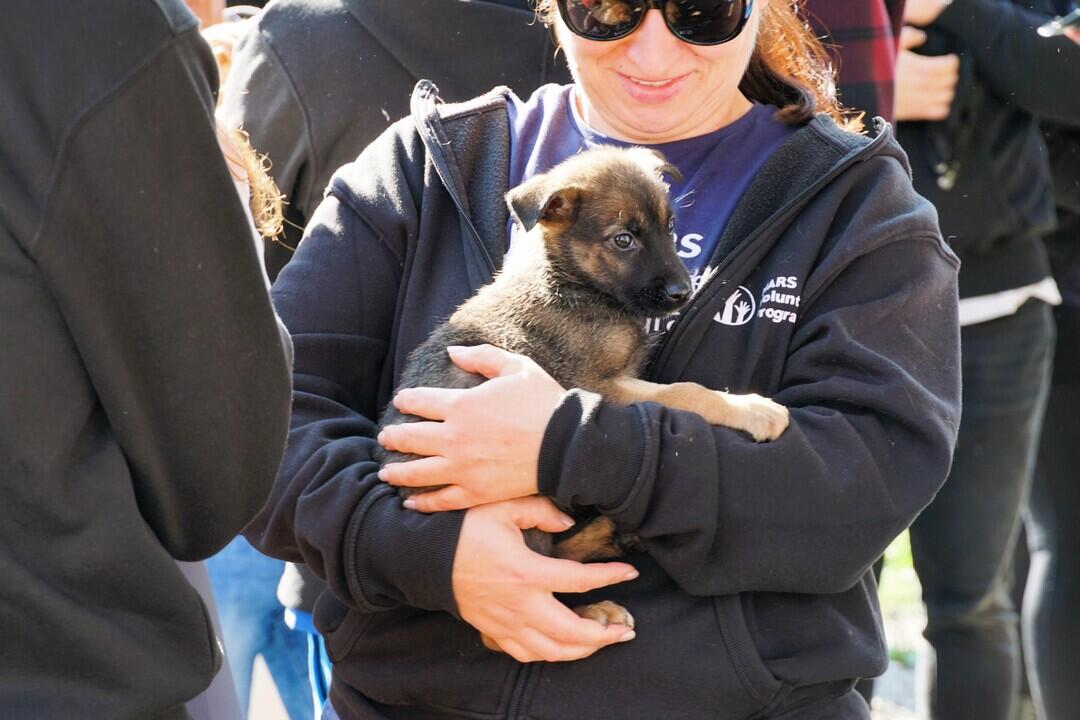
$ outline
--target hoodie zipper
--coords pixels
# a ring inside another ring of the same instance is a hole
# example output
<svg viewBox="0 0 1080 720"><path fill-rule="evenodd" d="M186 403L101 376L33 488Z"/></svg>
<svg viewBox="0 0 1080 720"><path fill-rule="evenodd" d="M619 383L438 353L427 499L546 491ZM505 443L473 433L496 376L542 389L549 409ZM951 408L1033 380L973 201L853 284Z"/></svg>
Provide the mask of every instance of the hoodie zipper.
<svg viewBox="0 0 1080 720"><path fill-rule="evenodd" d="M417 126L425 140L426 147L436 171L469 231L473 244L477 247L491 275L496 272L496 266L487 248L484 244L470 216L466 211L457 186L452 182L453 178L446 167L446 163L441 149L444 144L436 130L436 123L440 121L434 106L437 95L435 86L428 81L422 81L419 98L413 101L411 111L417 122ZM422 106L431 102L432 108L431 112L427 112L427 108Z"/></svg>
<svg viewBox="0 0 1080 720"><path fill-rule="evenodd" d="M778 210L735 247L717 267L701 287L664 337L642 377L653 378L662 361L669 354L677 336L689 321L687 317L697 313L707 294L719 283L719 287L725 286L728 281L719 279L721 272L729 266L770 229L785 219L787 215L851 165L876 151L889 135L883 132L868 145L840 161L829 171ZM428 152L447 191L470 232L472 242L476 245L490 272L496 273L495 264L465 209L459 193L444 165L440 141L433 122L414 103L413 114L420 120L418 127L425 138ZM529 681L537 671L533 668L540 663L527 663L520 668L514 681L507 712L507 720L525 720L523 707ZM421 101L433 100L434 86L429 83L425 89Z"/></svg>
<svg viewBox="0 0 1080 720"><path fill-rule="evenodd" d="M698 314L701 305L711 299L713 286L722 287L728 284L728 279L721 279L722 272L727 268L768 231L785 220L792 211L802 206L807 199L818 193L823 186L834 179L845 170L867 156L875 153L879 146L885 143L892 133L882 132L867 145L848 157L842 159L827 172L780 208L746 237L720 262L695 294L685 309L676 317L672 326L664 336L651 358L642 376L653 381L659 369L670 354L678 337L693 316Z"/></svg>

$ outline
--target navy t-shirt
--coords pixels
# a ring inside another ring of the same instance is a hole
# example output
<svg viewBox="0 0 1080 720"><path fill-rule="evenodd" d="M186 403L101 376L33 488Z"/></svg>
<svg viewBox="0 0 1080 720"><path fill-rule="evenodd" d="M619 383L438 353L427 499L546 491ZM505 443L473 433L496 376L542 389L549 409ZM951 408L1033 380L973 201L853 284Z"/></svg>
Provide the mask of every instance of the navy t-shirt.
<svg viewBox="0 0 1080 720"><path fill-rule="evenodd" d="M677 251L690 272L696 289L710 271L708 264L734 208L756 173L772 153L796 129L775 119L775 106L755 104L749 111L729 125L702 136L648 146L661 152L683 175L683 182L670 184L676 218L674 235ZM570 156L599 145L629 146L633 145L603 135L589 128L576 111L572 99L573 86L545 85L524 101L513 96L509 107L511 134L510 188L535 174L544 172ZM508 237L510 245L521 230L511 220ZM665 330L669 322L656 322L653 330Z"/></svg>

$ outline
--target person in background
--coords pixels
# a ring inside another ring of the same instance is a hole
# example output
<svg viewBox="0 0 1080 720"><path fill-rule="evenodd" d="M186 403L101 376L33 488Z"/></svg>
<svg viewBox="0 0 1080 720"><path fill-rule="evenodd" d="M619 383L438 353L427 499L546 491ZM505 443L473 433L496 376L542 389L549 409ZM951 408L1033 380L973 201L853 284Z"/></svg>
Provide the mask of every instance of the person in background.
<svg viewBox="0 0 1080 720"><path fill-rule="evenodd" d="M894 81L896 60L905 0L805 0L804 7L809 22L829 53L837 73L838 97L843 106L863 113L866 125L876 116L892 123L894 116Z"/></svg>
<svg viewBox="0 0 1080 720"><path fill-rule="evenodd" d="M394 120L408 112L409 91L421 77L433 79L446 99L466 99L501 84L526 94L545 82L566 82L569 77L563 65L556 63L554 44L542 24L536 22L527 0L431 0L421 3L392 0L280 0L263 12L235 47L229 81L223 84L222 119L231 126L245 129L253 145L270 158L272 176L287 198L284 243L267 246L268 269L272 280L287 261L334 170L352 160Z"/></svg>
<svg viewBox="0 0 1080 720"><path fill-rule="evenodd" d="M952 470L942 491L911 527L912 553L927 610L929 651L920 664L919 703L922 716L946 719L1012 720L1016 711L1021 677L1016 615L1009 597L1010 566L1021 516L1030 485L1049 382L1055 332L1050 307L1060 301L1042 238L1055 222L1051 173L1037 118L1080 123L1080 48L1063 38L1045 39L1035 29L1056 13L1048 3L989 0L908 0L902 52L898 63L896 108L901 143L911 159L916 189L937 206L943 232L962 260L959 282L962 331L963 416Z"/></svg>
<svg viewBox="0 0 1080 720"><path fill-rule="evenodd" d="M175 562L201 560L220 550L263 507L282 453L289 412L289 340L279 332L243 209L217 143L213 118L216 70L193 17L179 0L97 2L44 0L8 6L0 32L0 292L2 302L0 373L6 396L0 419L0 453L5 501L0 506L0 628L0 706L9 718L187 718L183 704L207 688L222 659L206 608Z"/></svg>
<svg viewBox="0 0 1080 720"><path fill-rule="evenodd" d="M221 21L211 26L204 26L202 32L204 38L211 47L218 67L220 84L225 85L231 68L233 51L236 43L248 31L248 26L252 20L261 10L253 5L237 5L223 9L221 16ZM219 104L223 95L219 94Z"/></svg>
<svg viewBox="0 0 1080 720"><path fill-rule="evenodd" d="M1076 469L1080 467L1080 379L1080 131L1076 127L1044 126L1052 165L1059 225L1046 239L1052 269L1064 301L1054 310L1057 338L1051 383L1028 511L1025 520L1030 562L1023 599L1022 636L1032 698L1038 720L1056 720L1072 716L1080 704L1080 629L1076 610L1080 605L1080 485Z"/></svg>
<svg viewBox="0 0 1080 720"><path fill-rule="evenodd" d="M204 30L222 22L224 18L224 12L226 5L225 0L183 0L188 8L195 16L199 22L200 28Z"/></svg>
<svg viewBox="0 0 1080 720"><path fill-rule="evenodd" d="M280 0L248 23L247 32L233 48L229 77L223 84L220 116L228 125L245 129L253 145L270 158L272 176L286 196L286 225L281 243L266 244L267 267L272 278L289 259L334 170L351 161L395 119L407 113L410 90L421 77L432 78L447 98L467 98L504 83L524 95L547 81L565 82L570 78L564 66L555 62L555 47L545 28L535 18L526 0L436 0L420 3L391 0ZM292 626L310 633L312 681L318 707L324 702L329 682L329 659L311 621L311 613L326 585L302 565L287 564L278 592Z"/></svg>
<svg viewBox="0 0 1080 720"><path fill-rule="evenodd" d="M1080 369L1080 127L1043 123L1054 184L1058 227L1045 238L1052 269L1064 301L1054 310L1057 338L1050 390L1025 525L1030 559L1023 599L1021 632L1029 686L1038 720L1070 718L1080 703L1080 637L1076 609L1080 604L1080 564L1075 560L1080 554L1080 483L1076 480L1080 461ZM1072 9L1073 2L1058 0L1054 10L1063 15ZM1080 31L1072 31L1066 35L1080 45Z"/></svg>

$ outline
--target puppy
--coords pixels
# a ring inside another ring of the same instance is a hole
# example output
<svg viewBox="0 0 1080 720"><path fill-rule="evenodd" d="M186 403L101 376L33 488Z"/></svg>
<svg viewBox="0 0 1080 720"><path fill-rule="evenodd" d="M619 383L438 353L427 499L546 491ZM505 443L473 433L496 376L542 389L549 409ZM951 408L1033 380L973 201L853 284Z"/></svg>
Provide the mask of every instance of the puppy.
<svg viewBox="0 0 1080 720"><path fill-rule="evenodd" d="M480 384L486 378L460 370L448 357L447 346L488 343L532 358L564 387L591 390L618 404L649 400L702 415L708 422L746 431L757 441L776 439L788 425L787 409L758 395L733 396L692 383L658 384L638 379L649 350L647 319L670 314L684 306L692 294L691 280L672 239L674 216L662 174L678 178L678 171L656 152L642 148L604 148L580 153L507 193L509 209L527 234L511 252L502 271L431 334L407 359L399 388L426 386L465 388ZM546 555L583 561L614 558L640 546L634 537L620 535L607 517L598 516L578 525L583 529L556 537L536 530L524 532L529 547ZM576 609L577 613L605 624L618 623L633 627L633 617L623 608L607 601ZM381 427L421 419L399 413L390 403L381 419ZM383 450L382 463L410 460L417 457ZM434 489L401 488L402 496Z"/></svg>

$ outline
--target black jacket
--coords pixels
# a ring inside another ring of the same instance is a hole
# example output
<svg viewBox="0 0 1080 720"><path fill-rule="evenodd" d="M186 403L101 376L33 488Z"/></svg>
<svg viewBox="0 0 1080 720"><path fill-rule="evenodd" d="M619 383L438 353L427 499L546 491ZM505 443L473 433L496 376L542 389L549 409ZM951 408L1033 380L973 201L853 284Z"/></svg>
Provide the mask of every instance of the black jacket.
<svg viewBox="0 0 1080 720"><path fill-rule="evenodd" d="M956 259L941 240L932 208L912 191L904 157L884 126L873 139L844 133L823 117L802 128L770 158L735 211L713 263L720 267L668 335L648 374L658 381L689 379L717 388L764 393L792 408L792 425L779 441L759 446L735 431L707 425L699 416L648 404L617 408L576 390L555 413L544 439L539 482L543 491L564 503L594 506L643 538L649 553L630 557L642 577L600 593L627 606L639 621L637 640L574 663L521 665L481 647L477 632L456 618L450 571L463 513L422 514L404 510L396 493L376 477L374 420L391 393L408 352L500 266L505 238L509 132L504 96L500 91L459 106L439 106L431 86L422 82L414 95L413 116L396 124L333 179L294 260L282 271L272 294L297 346L290 445L271 501L248 535L269 554L306 562L330 583L315 613L335 663L334 704L344 718L648 718L746 718L847 688L851 678L881 673L887 661L870 564L933 496L947 474L959 415ZM736 328L715 320L734 292L757 306L752 320ZM763 298L767 285L779 277L799 305Z"/></svg>
<svg viewBox="0 0 1080 720"><path fill-rule="evenodd" d="M397 0L278 0L258 17L251 30L236 46L228 81L223 87L222 116L230 124L248 131L253 146L272 159L271 174L288 201L285 243L294 247L335 170L352 160L391 123L407 113L410 89L423 77L435 80L447 99L464 100L503 84L526 96L543 83L569 81L564 63L557 62L550 34L527 7L526 0L426 0L420 3ZM290 256L280 245L268 247L267 261L273 278Z"/></svg>
<svg viewBox="0 0 1080 720"><path fill-rule="evenodd" d="M215 62L181 0L95 2L88 0L41 0L5 5L0 38L0 447L0 716L35 720L85 718L136 719L185 717L181 704L208 686L221 660L205 609L173 560L205 559L232 539L265 502L282 453L289 405L289 369L243 208L218 146L213 124Z"/></svg>
<svg viewBox="0 0 1080 720"><path fill-rule="evenodd" d="M1032 284L1051 274L1040 236L1053 228L1055 217L1050 167L1038 123L1039 118L1073 124L1080 121L1080 47L1066 38L1044 39L1034 29L1055 14L1050 0L954 0L928 29L928 43L917 51L932 55L959 53L962 71L950 117L942 122L906 122L899 125L898 137L911 159L916 189L934 204L939 213L942 232L961 258L960 295L965 298Z"/></svg>

